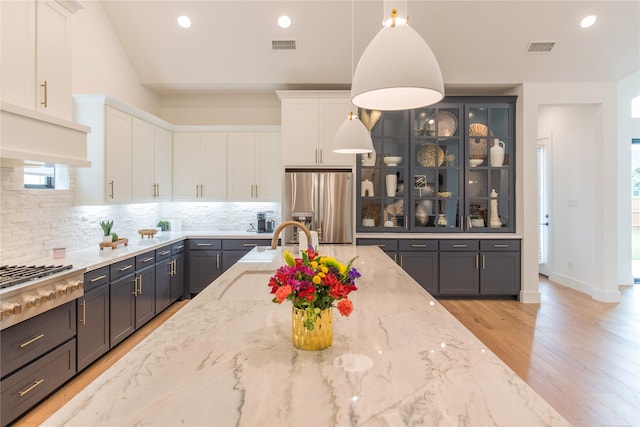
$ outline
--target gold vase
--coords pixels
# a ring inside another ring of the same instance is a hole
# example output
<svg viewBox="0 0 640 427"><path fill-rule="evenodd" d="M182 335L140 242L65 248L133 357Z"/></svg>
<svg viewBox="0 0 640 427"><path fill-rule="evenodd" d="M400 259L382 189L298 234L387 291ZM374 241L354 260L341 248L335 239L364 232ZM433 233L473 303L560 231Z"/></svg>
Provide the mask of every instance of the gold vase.
<svg viewBox="0 0 640 427"><path fill-rule="evenodd" d="M304 350L319 350L327 348L332 345L333 333L333 312L332 308L326 309L321 311L317 318L313 329L309 330L304 326L304 322L307 316L306 310L296 308L292 306L292 342L295 347Z"/></svg>

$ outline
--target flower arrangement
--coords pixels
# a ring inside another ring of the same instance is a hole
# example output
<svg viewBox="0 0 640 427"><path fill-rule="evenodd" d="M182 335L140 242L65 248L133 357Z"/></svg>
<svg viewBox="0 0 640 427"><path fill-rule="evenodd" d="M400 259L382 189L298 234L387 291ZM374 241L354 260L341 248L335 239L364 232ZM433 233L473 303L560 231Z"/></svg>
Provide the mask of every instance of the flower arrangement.
<svg viewBox="0 0 640 427"><path fill-rule="evenodd" d="M355 280L362 275L352 266L356 258L351 259L346 265L341 263L332 257L322 256L310 247L306 252L302 252L302 258L294 258L289 251L285 251L283 256L287 264L277 269L275 275L271 277L268 284L271 288L271 294L275 294L272 302L280 304L286 300L290 300L295 308L306 310L307 314L304 324L306 329L312 330L320 312L333 306L334 301L338 301L337 308L341 315L347 317L353 312L353 302L347 298L350 293L357 290Z"/></svg>

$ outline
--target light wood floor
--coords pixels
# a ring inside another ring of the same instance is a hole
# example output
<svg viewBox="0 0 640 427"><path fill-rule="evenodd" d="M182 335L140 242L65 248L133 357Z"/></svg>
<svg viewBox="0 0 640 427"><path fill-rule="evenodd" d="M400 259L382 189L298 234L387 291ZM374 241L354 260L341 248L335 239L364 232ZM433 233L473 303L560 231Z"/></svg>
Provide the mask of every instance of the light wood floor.
<svg viewBox="0 0 640 427"><path fill-rule="evenodd" d="M589 296L541 279L540 284L542 304L524 304L514 301L490 300L440 300L444 306L572 424L578 426L640 426L640 286L622 287L622 302L615 304L598 303ZM84 371L17 422L18 427L39 425L54 412L185 304L181 302L171 307L124 342Z"/></svg>

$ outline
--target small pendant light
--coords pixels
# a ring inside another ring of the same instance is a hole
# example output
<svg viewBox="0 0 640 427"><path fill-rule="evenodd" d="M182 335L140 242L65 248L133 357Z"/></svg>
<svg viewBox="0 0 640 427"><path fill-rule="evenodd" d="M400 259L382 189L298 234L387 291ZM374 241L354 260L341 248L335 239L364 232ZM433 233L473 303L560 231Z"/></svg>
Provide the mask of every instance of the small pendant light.
<svg viewBox="0 0 640 427"><path fill-rule="evenodd" d="M444 98L444 84L439 65L431 49L416 31L408 25L396 25L397 11L393 8L390 27L384 26L368 45L360 59L353 78L351 96L353 104L364 109L388 111L413 109L437 103Z"/></svg>
<svg viewBox="0 0 640 427"><path fill-rule="evenodd" d="M339 127L334 138L333 147L333 152L345 154L363 154L373 152L374 149L370 133L364 125L352 111L345 122ZM353 78L353 16L354 0L352 0L352 32L351 75Z"/></svg>

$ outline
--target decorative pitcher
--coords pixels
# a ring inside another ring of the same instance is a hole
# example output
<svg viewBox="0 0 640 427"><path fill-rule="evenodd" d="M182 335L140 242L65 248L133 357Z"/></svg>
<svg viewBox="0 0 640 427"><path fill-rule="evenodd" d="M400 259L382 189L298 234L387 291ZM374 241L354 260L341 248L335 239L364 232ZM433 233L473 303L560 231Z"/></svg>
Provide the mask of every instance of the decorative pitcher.
<svg viewBox="0 0 640 427"><path fill-rule="evenodd" d="M505 149L505 143L498 139L494 139L494 145L490 149L490 163L491 167L499 167L503 166L504 161Z"/></svg>

